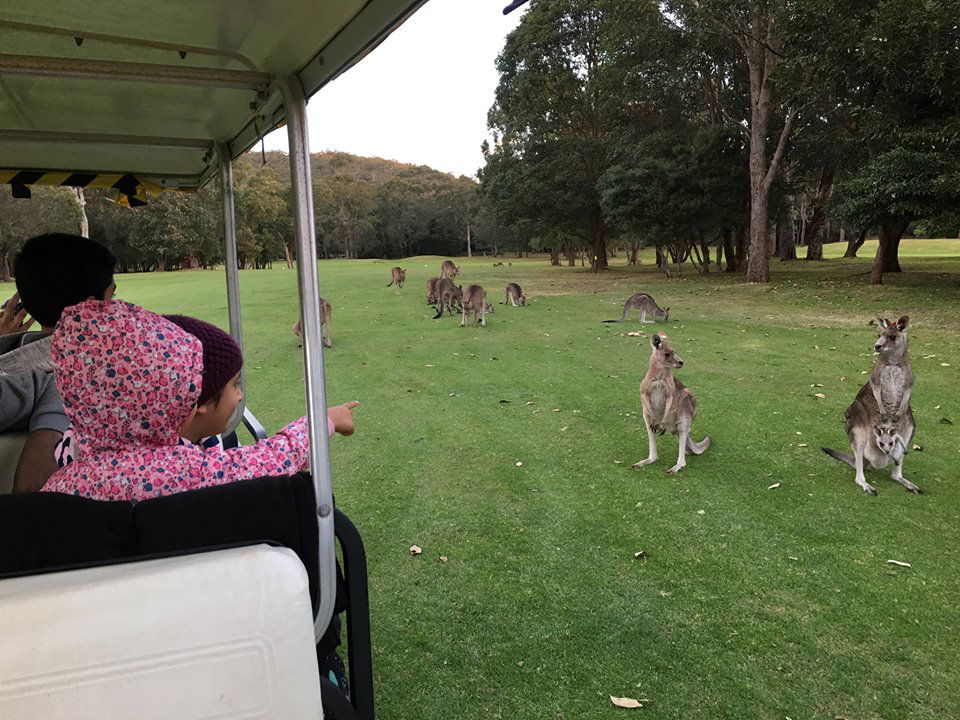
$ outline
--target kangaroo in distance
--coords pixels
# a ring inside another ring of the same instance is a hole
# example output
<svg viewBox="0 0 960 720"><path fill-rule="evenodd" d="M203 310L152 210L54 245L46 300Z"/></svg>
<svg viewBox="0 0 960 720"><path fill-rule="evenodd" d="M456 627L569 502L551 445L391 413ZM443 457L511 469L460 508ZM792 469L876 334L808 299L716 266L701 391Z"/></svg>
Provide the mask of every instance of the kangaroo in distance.
<svg viewBox="0 0 960 720"><path fill-rule="evenodd" d="M829 455L855 468L855 480L864 492L876 496L876 489L866 481L864 473L865 460L872 468L881 469L893 462L892 478L911 492L920 493L920 488L903 477L902 470L904 456L915 432L915 424L910 404L910 398L915 377L908 359L906 329L909 323L909 316L903 316L895 323L881 316L875 320L880 334L873 347L879 355L868 382L861 387L854 400L845 412L845 427L853 452L853 456L828 448L821 448Z"/></svg>
<svg viewBox="0 0 960 720"><path fill-rule="evenodd" d="M321 328L323 347L332 348L332 343L330 337L330 322L332 315L332 308L330 304L327 300L320 298L321 314ZM301 320L297 320L293 329L294 334L301 339L302 331ZM300 342L298 346L303 345Z"/></svg>
<svg viewBox="0 0 960 720"><path fill-rule="evenodd" d="M510 283L506 285L505 294L505 299L502 304L506 305L509 301L515 308L518 304L525 307L526 303L526 296L519 285L515 283Z"/></svg>
<svg viewBox="0 0 960 720"><path fill-rule="evenodd" d="M460 327L465 326L469 313L473 311L475 322L481 326L485 326L485 313L490 312L494 312L492 306L486 302L486 291L481 285L471 285L463 292L462 307L462 316Z"/></svg>
<svg viewBox="0 0 960 720"><path fill-rule="evenodd" d="M604 323L624 322L632 309L638 309L640 312L640 322L643 324L652 324L656 319L660 319L664 322L668 322L669 312L669 307L662 309L649 294L641 292L635 294L628 298L624 306L622 317L618 320L605 320ZM648 312L653 319L648 321L646 318Z"/></svg>
<svg viewBox="0 0 960 720"><path fill-rule="evenodd" d="M460 270L459 266L456 266L451 260L444 260L441 265L441 277L453 279L455 277L459 274Z"/></svg>
<svg viewBox="0 0 960 720"><path fill-rule="evenodd" d="M454 303L462 309L463 303L463 293L462 286L456 286L450 278L444 277L439 280L436 289L437 313L433 318L436 319L442 317L445 308L452 315Z"/></svg>
<svg viewBox="0 0 960 720"><path fill-rule="evenodd" d="M666 342L666 335L657 332L651 339L652 353L647 371L640 386L643 417L648 434L649 456L631 466L636 469L654 462L658 459L655 434L676 433L679 437L679 451L677 463L667 473L674 474L686 466L685 451L700 455L712 444L709 434L697 444L690 435L691 426L697 412L697 404L693 393L671 374L671 369L683 368L683 362Z"/></svg>
<svg viewBox="0 0 960 720"><path fill-rule="evenodd" d="M394 286L396 295L397 294L398 296L405 280L405 270L399 267L394 267L391 271L391 281L387 287Z"/></svg>

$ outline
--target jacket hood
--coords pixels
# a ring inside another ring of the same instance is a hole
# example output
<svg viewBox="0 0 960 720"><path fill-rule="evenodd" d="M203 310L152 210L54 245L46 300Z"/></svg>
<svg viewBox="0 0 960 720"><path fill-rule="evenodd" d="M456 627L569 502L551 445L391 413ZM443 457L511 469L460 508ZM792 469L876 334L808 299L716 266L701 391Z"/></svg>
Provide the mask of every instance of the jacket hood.
<svg viewBox="0 0 960 720"><path fill-rule="evenodd" d="M77 445L91 451L120 450L129 445L156 447L177 445L180 429L191 414L199 395L202 371L202 347L198 340L164 318L135 305L119 300L104 301L91 299L65 309L53 335L51 351L55 366L55 379L76 438Z"/></svg>

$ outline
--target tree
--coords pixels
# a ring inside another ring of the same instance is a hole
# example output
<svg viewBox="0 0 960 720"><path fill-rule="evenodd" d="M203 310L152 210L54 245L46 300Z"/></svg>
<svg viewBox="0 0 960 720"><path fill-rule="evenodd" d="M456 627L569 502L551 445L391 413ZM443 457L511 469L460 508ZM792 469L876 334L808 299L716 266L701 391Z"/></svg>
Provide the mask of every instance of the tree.
<svg viewBox="0 0 960 720"><path fill-rule="evenodd" d="M956 138L944 139L939 143L930 138L919 139L912 147L899 147L878 155L838 188L833 213L856 227L878 226L880 233L877 253L871 273L871 284L882 284L883 273L901 271L898 255L899 243L909 224L919 219L938 215L960 204L960 144Z"/></svg>
<svg viewBox="0 0 960 720"><path fill-rule="evenodd" d="M749 256L746 277L747 282L769 282L769 196L781 164L799 109L799 101L790 95L779 91L780 66L792 62L793 48L787 48L785 28L797 6L787 0L680 0L673 7L688 28L704 25L738 49L749 78L749 120L750 230ZM773 153L768 149L774 136Z"/></svg>
<svg viewBox="0 0 960 720"><path fill-rule="evenodd" d="M634 37L643 35L639 28L658 27L662 22L655 3L618 0L540 0L534 3L508 39L496 63L500 78L488 123L496 137L480 179L489 186L486 194L492 201L510 203L502 216L511 219L511 226L523 230L518 239L561 233L580 237L589 248L595 271L607 267L607 225L600 205L598 183L609 165L609 141L613 130L627 113L623 91L626 68L611 39L622 36L624 23L635 29Z"/></svg>
<svg viewBox="0 0 960 720"><path fill-rule="evenodd" d="M0 185L0 251L0 281L9 283L13 258L28 238L47 232L61 232L77 234L81 215L75 196L70 189L59 187L32 186L30 198L13 198L10 185Z"/></svg>
<svg viewBox="0 0 960 720"><path fill-rule="evenodd" d="M960 162L960 29L956 20L960 13L960 4L954 0L919 0L910 3L882 0L862 8L843 6L848 26L855 29L856 45L845 55L823 53L822 76L835 87L837 122L863 150L861 164L850 169L835 191L833 214L858 227L879 226L879 241L870 282L880 284L886 272L900 272L899 243L910 221L937 216L956 208L956 186Z"/></svg>

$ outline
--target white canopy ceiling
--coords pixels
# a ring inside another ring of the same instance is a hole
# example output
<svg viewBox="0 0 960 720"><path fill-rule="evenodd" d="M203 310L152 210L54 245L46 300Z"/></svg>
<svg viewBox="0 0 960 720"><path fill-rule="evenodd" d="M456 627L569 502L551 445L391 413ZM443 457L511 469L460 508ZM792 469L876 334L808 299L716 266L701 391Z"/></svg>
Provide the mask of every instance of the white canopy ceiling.
<svg viewBox="0 0 960 720"><path fill-rule="evenodd" d="M308 97L357 62L427 0L159 0L149 3L106 3L99 0L4 0L0 5L0 170L133 174L163 187L188 188L203 184L218 168L214 143L226 143L235 158L285 119L280 94L272 79L282 75L297 75Z"/></svg>

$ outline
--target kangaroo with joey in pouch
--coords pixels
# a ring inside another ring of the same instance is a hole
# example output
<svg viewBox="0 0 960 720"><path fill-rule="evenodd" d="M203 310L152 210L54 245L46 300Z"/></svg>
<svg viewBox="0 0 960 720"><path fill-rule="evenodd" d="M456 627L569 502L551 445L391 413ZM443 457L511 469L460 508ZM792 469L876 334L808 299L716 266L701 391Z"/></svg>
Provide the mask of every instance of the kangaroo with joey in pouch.
<svg viewBox="0 0 960 720"><path fill-rule="evenodd" d="M865 493L876 495L876 489L865 480L864 469L866 463L877 469L893 464L891 477L911 492L920 493L920 488L903 477L903 459L915 432L915 424L910 403L910 399L915 379L908 357L906 332L909 322L909 316L902 316L895 323L881 316L875 319L879 334L873 348L879 355L867 383L861 387L850 406L845 410L845 429L851 444L852 456L830 448L821 448L829 455L855 468L855 481Z"/></svg>

